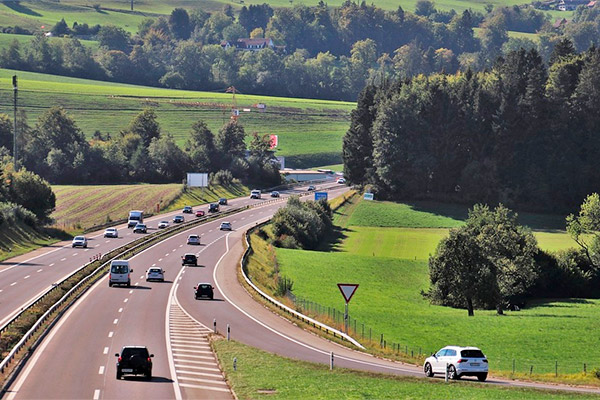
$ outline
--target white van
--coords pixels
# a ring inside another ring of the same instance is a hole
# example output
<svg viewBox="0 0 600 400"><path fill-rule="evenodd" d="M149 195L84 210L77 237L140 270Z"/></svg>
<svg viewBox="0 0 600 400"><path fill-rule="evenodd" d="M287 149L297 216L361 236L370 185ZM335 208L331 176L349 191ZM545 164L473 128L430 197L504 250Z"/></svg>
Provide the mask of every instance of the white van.
<svg viewBox="0 0 600 400"><path fill-rule="evenodd" d="M137 210L133 210L129 212L128 223L128 228L134 227L139 223L143 223L143 211Z"/></svg>
<svg viewBox="0 0 600 400"><path fill-rule="evenodd" d="M126 260L112 260L111 263L109 273L109 288L116 284L126 285L127 287L131 287L131 283L130 274L134 271L129 266L129 262Z"/></svg>
<svg viewBox="0 0 600 400"><path fill-rule="evenodd" d="M259 190L252 190L251 193L250 198L253 199L261 199L261 191Z"/></svg>

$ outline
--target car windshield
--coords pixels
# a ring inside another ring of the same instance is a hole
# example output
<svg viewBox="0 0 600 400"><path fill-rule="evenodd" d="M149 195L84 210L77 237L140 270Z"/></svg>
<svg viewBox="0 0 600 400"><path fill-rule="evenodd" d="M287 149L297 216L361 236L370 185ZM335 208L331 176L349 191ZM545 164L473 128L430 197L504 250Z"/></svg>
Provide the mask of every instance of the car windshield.
<svg viewBox="0 0 600 400"><path fill-rule="evenodd" d="M73 239L78 240L84 240L84 237L80 236L77 236Z"/></svg>
<svg viewBox="0 0 600 400"><path fill-rule="evenodd" d="M199 237L196 235L190 235L189 238L192 239L196 239Z"/></svg>
<svg viewBox="0 0 600 400"><path fill-rule="evenodd" d="M470 358L484 358L484 355L481 350L475 349L469 349L467 350L462 350L461 353L461 357Z"/></svg>
<svg viewBox="0 0 600 400"><path fill-rule="evenodd" d="M145 348L124 348L122 351L122 357L124 358L128 358L132 356L136 355L140 356L144 358L148 358L149 356L148 350Z"/></svg>
<svg viewBox="0 0 600 400"><path fill-rule="evenodd" d="M124 265L113 265L111 268L111 273L119 274L123 274L128 273L128 266Z"/></svg>

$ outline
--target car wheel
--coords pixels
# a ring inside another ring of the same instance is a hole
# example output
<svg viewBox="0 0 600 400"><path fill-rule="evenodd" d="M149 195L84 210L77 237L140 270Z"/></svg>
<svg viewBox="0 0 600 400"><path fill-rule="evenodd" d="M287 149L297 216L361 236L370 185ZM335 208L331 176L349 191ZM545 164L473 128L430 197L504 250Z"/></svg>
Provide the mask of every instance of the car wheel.
<svg viewBox="0 0 600 400"><path fill-rule="evenodd" d="M456 380L460 379L459 373L458 375L455 368L452 364L448 368L448 378L452 380Z"/></svg>
<svg viewBox="0 0 600 400"><path fill-rule="evenodd" d="M119 380L122 378L122 373L118 370L117 369L116 375L116 379Z"/></svg>
<svg viewBox="0 0 600 400"><path fill-rule="evenodd" d="M433 375L431 364L430 363L426 363L424 367L424 372L427 378L428 377L433 377L434 373Z"/></svg>
<svg viewBox="0 0 600 400"><path fill-rule="evenodd" d="M487 379L487 375L489 374L486 373L482 373L477 376L477 379L482 382L483 382Z"/></svg>
<svg viewBox="0 0 600 400"><path fill-rule="evenodd" d="M151 380L152 378L152 373L150 369L145 375L146 380Z"/></svg>
<svg viewBox="0 0 600 400"><path fill-rule="evenodd" d="M127 284L128 289L131 285L130 279L127 283Z"/></svg>
<svg viewBox="0 0 600 400"><path fill-rule="evenodd" d="M112 282L109 282L109 287L112 287Z"/></svg>

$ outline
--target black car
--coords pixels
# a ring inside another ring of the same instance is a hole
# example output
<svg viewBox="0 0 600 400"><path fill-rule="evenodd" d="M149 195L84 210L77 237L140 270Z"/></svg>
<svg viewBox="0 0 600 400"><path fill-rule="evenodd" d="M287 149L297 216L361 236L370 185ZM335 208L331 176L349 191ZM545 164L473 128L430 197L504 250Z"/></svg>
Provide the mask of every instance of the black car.
<svg viewBox="0 0 600 400"><path fill-rule="evenodd" d="M317 188L313 185L309 185L307 190L310 191L315 191L316 189Z"/></svg>
<svg viewBox="0 0 600 400"><path fill-rule="evenodd" d="M227 204L227 199L225 198L220 198L218 201L219 204L222 205L227 205L228 203Z"/></svg>
<svg viewBox="0 0 600 400"><path fill-rule="evenodd" d="M181 211L184 213L193 213L193 210L191 206L184 206L183 210Z"/></svg>
<svg viewBox="0 0 600 400"><path fill-rule="evenodd" d="M182 266L189 265L197 266L197 257L195 254L189 253L187 253L182 256Z"/></svg>
<svg viewBox="0 0 600 400"><path fill-rule="evenodd" d="M208 212L218 212L219 210L219 204L217 203L210 203L209 205Z"/></svg>
<svg viewBox="0 0 600 400"><path fill-rule="evenodd" d="M121 351L121 354L115 354L118 359L116 366L117 367L116 378L119 379L125 374L136 375L143 375L148 380L152 378L152 360L153 354L149 354L148 349L144 346L124 346Z"/></svg>
<svg viewBox="0 0 600 400"><path fill-rule="evenodd" d="M173 222L176 223L183 223L184 221L184 217L180 215L176 215L175 217L174 215Z"/></svg>
<svg viewBox="0 0 600 400"><path fill-rule="evenodd" d="M200 299L198 298L204 297L208 298L212 300L214 295L213 291L214 287L209 283L199 283L198 285L194 287L195 293L195 299Z"/></svg>

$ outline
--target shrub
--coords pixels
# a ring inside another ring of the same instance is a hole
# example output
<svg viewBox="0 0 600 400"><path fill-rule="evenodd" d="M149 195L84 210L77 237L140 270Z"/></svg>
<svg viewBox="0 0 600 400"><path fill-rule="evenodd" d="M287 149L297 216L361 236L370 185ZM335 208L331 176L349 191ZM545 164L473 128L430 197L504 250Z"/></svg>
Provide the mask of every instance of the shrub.
<svg viewBox="0 0 600 400"><path fill-rule="evenodd" d="M232 173L228 170L220 170L215 173L212 173L209 180L211 185L219 185L226 186L232 184L234 178L233 177Z"/></svg>
<svg viewBox="0 0 600 400"><path fill-rule="evenodd" d="M275 295L278 296L283 296L287 295L287 293L291 292L293 288L293 282L291 279L284 277L278 277L277 282L277 287L275 291Z"/></svg>

